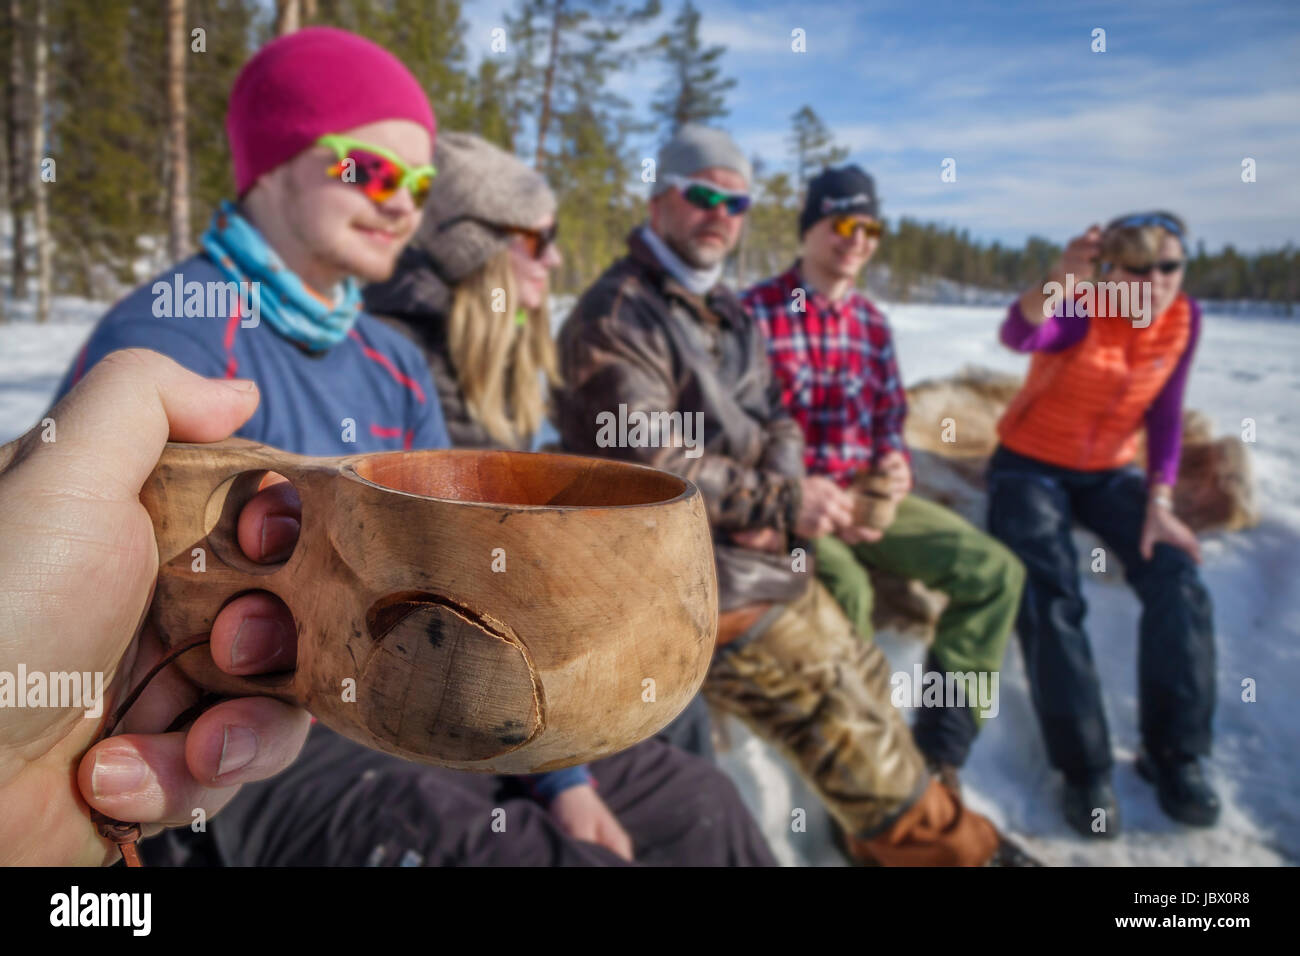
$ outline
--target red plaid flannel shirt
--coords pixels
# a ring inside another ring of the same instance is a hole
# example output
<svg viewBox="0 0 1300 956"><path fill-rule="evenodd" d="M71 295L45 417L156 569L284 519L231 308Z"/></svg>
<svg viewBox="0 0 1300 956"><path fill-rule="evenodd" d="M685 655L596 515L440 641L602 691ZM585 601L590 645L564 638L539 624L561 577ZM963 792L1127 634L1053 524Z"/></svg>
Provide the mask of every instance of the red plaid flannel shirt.
<svg viewBox="0 0 1300 956"><path fill-rule="evenodd" d="M802 428L805 436L805 463L808 473L829 476L843 486L858 471L875 464L884 454L896 449L911 459L901 434L908 407L886 319L867 298L854 290L837 304L804 285L796 263L789 270L746 291L741 299L764 333L770 359L785 407ZM796 290L805 290L803 311L796 311Z"/></svg>

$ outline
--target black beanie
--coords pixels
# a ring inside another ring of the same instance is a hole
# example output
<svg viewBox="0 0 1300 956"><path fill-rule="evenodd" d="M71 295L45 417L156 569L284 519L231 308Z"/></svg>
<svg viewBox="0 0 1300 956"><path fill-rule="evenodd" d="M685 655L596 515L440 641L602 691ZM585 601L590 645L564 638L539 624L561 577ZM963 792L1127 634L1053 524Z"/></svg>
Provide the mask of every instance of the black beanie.
<svg viewBox="0 0 1300 956"><path fill-rule="evenodd" d="M879 206L873 178L855 164L841 167L825 169L809 182L805 204L799 219L800 238L821 219L829 215L865 214L879 220Z"/></svg>

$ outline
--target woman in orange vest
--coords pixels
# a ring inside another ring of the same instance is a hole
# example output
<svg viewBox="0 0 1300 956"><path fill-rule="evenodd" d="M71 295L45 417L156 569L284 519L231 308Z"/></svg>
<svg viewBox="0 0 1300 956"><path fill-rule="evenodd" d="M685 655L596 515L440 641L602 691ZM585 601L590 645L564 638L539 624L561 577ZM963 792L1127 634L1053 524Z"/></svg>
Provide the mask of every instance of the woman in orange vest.
<svg viewBox="0 0 1300 956"><path fill-rule="evenodd" d="M1160 805L1171 818L1205 827L1217 821L1220 805L1198 762L1211 751L1215 656L1211 600L1196 568L1201 558L1194 533L1174 514L1172 494L1179 462L1183 394L1200 328L1200 307L1181 290L1186 253L1184 223L1170 212L1124 216L1073 239L1046 283L1023 292L1001 327L1001 339L1010 349L1033 354L1027 379L998 424L1000 443L989 466L989 529L1023 560L1028 575L1017 623L1032 695L1051 761L1065 775L1064 808L1067 821L1085 836L1108 838L1118 834L1118 814L1111 779L1112 758L1102 696L1083 622L1085 611L1071 529L1075 520L1099 536L1110 554L1122 563L1126 580L1142 603L1138 656L1141 739L1137 771L1155 785ZM1147 475L1131 468L1142 428L1147 434ZM1099 262L1100 282L1091 278Z"/></svg>

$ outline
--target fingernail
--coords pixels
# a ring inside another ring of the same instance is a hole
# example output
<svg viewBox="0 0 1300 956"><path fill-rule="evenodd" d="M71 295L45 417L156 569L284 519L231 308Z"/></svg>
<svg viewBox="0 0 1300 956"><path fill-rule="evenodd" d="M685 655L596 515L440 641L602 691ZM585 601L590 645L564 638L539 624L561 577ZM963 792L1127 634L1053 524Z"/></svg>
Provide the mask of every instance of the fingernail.
<svg viewBox="0 0 1300 956"><path fill-rule="evenodd" d="M258 742L256 734L250 729L244 727L227 725L224 729L224 739L217 772L218 777L242 768L250 763L257 754Z"/></svg>
<svg viewBox="0 0 1300 956"><path fill-rule="evenodd" d="M231 664L233 669L242 670L252 669L275 661L283 652L288 635L287 630L279 620L262 617L248 617L241 622L231 647Z"/></svg>
<svg viewBox="0 0 1300 956"><path fill-rule="evenodd" d="M148 778L148 769L145 763L135 755L120 751L111 751L97 754L92 774L92 790L96 798L129 796L142 788Z"/></svg>
<svg viewBox="0 0 1300 956"><path fill-rule="evenodd" d="M261 540L262 562L273 562L285 560L294 550L300 530L300 524L297 519L284 515L269 515L263 520Z"/></svg>
<svg viewBox="0 0 1300 956"><path fill-rule="evenodd" d="M221 380L221 383L235 391L244 394L255 392L257 388L255 381L244 379L230 379L228 380Z"/></svg>

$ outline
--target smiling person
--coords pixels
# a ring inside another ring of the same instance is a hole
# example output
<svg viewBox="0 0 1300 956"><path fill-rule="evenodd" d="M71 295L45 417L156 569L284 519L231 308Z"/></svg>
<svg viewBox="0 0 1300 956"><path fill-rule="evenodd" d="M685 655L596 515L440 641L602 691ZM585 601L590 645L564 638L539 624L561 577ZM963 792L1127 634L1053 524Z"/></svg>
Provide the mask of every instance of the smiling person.
<svg viewBox="0 0 1300 956"><path fill-rule="evenodd" d="M514 156L471 133L442 132L433 157L440 176L415 237L400 258L392 279L369 285L363 293L367 309L418 345L431 369L453 446L529 450L547 415L541 378L554 387L559 381L549 313L549 274L563 262L556 243L556 199L543 177Z"/></svg>
<svg viewBox="0 0 1300 956"><path fill-rule="evenodd" d="M394 56L364 38L339 30L313 26L271 41L244 65L231 91L227 120L238 201L221 205L202 241L202 250L120 301L96 326L61 387L66 392L109 353L132 346L158 351L204 377L255 381L261 402L234 434L300 454L336 455L449 446L438 394L421 351L404 336L363 312L358 280L386 280L418 224L421 205L434 186L435 116L418 82ZM171 830L141 846L146 862L187 863L197 860L238 865L488 864L623 863L633 848L619 852L573 837L530 795L497 800L497 778L412 763L362 747L316 724L292 767L272 780L246 786L202 834ZM296 662L296 626L288 607L268 591L242 595L234 638L213 642L219 665L237 675L291 669ZM295 545L302 520L300 503L290 484L280 482L256 497L241 521L241 545L264 561L281 560ZM256 734L238 734L220 756L221 779L247 780L278 757ZM100 774L116 806L134 807L158 786L155 772ZM229 282L256 284L257 296L205 315L206 289ZM185 292L196 283L195 308L176 313L171 293L178 281ZM494 837L490 827L495 806L510 810L509 836ZM719 815L704 816L705 824L719 823L718 847L729 848Z"/></svg>
<svg viewBox="0 0 1300 956"><path fill-rule="evenodd" d="M454 446L529 450L548 415L542 385L559 385L555 347L550 331L549 277L563 260L556 245L556 198L542 176L516 157L476 135L444 131L434 152L439 178L416 235L391 279L365 288L366 308L420 345L435 380ZM769 863L772 857L734 787L717 767L656 739L590 765L525 779L525 785L571 836L597 844L626 859L640 858L680 864ZM708 712L699 697L661 736L670 741L708 744Z"/></svg>
<svg viewBox="0 0 1300 956"><path fill-rule="evenodd" d="M1221 806L1198 761L1210 752L1215 701L1215 652L1211 600L1196 568L1201 556L1194 533L1175 515L1172 494L1180 460L1183 397L1201 324L1199 305L1181 290L1186 254L1186 226L1176 215L1159 211L1125 216L1071 239L1048 282L1090 277L1099 261L1106 280L1151 284L1151 315L1112 314L1100 295L1088 316L1081 307L1050 309L1046 283L1029 288L1012 306L1000 330L1004 345L1033 355L1027 379L998 424L1000 444L989 465L989 529L1023 560L1029 574L1017 623L1033 699L1052 764L1065 775L1064 810L1068 823L1085 836L1108 839L1119 832L1118 808L1110 779L1113 762L1101 691L1083 621L1085 611L1071 529L1075 520L1096 534L1123 566L1125 579L1141 601L1138 664L1141 746L1136 769L1155 784L1160 805L1175 820L1204 827L1216 822ZM1130 468L1142 430L1147 434L1146 475Z"/></svg>
<svg viewBox="0 0 1300 956"><path fill-rule="evenodd" d="M803 436L774 388L760 329L722 279L723 262L738 243L749 202L750 163L726 133L693 124L685 126L660 150L648 221L628 236L628 254L610 266L580 298L559 333L560 369L566 383L557 400L557 423L566 450L646 463L687 477L699 487L711 525L719 587L719 645L703 688L710 701L740 717L763 739L781 751L812 786L844 831L853 858L895 865L969 865L1025 863L1025 856L955 794L931 777L901 715L890 701L889 664L878 646L856 639L852 625L820 582L811 580L794 549L853 524L850 495L826 476L805 476ZM599 422L619 409L670 424L611 444ZM703 434L688 442L683 424L701 420Z"/></svg>
<svg viewBox="0 0 1300 956"><path fill-rule="evenodd" d="M851 527L816 540L816 574L845 609L861 637L871 637L873 593L867 567L918 580L947 597L928 656L926 670L934 675L975 674L977 686L994 686L1018 607L1024 574L1019 562L1006 548L950 510L910 493L913 482L909 454L903 436L907 405L889 325L873 303L853 285L879 246L882 232L874 180L855 165L824 170L810 182L800 222L801 256L783 273L750 288L742 298L763 331L784 405L804 431L806 469L848 488L860 473L880 472L888 478L888 495L897 510L886 528ZM960 704L952 700L919 709L912 732L932 769L953 789L989 703L973 692Z"/></svg>
<svg viewBox="0 0 1300 956"><path fill-rule="evenodd" d="M419 221L419 209L433 180L434 114L416 80L392 55L359 36L328 28L308 28L269 42L244 66L231 92L226 122L238 202L223 202L200 240L201 251L129 294L100 320L58 391L66 392L90 367L116 348L141 347L157 350L203 376L252 378L261 388L262 403L236 435L299 453L321 455L446 446L447 438L435 391L418 351L399 335L363 313L358 280L386 279ZM211 295L228 283L247 291L240 297ZM355 441L345 441L344 420L352 420ZM209 302L225 305L219 314L206 313Z"/></svg>

